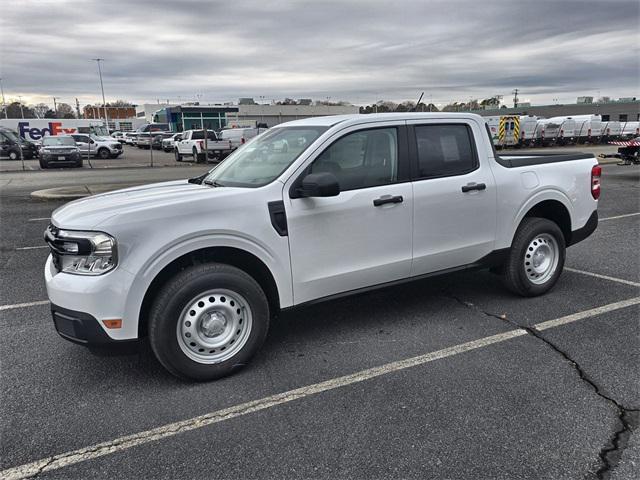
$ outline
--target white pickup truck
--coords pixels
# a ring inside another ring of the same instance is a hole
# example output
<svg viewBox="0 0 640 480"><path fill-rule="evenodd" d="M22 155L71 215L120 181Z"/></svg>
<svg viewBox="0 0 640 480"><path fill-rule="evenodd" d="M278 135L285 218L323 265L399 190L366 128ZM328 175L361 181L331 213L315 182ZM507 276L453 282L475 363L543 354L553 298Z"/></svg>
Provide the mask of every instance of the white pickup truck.
<svg viewBox="0 0 640 480"><path fill-rule="evenodd" d="M174 142L174 152L176 161L183 161L183 156L191 156L193 160L199 163L205 163L207 158L221 160L231 153L234 149L230 141L219 140L214 130L208 130L207 138L205 143L204 130L187 130L182 134L181 139Z"/></svg>
<svg viewBox="0 0 640 480"><path fill-rule="evenodd" d="M337 116L300 120L282 124L253 139L202 177L131 188L82 199L56 209L44 236L52 251L45 265L45 278L56 330L66 339L92 347L112 345L147 337L158 359L173 375L205 381L227 375L248 362L265 340L271 317L282 309L463 269L489 268L502 276L508 289L522 296L540 295L552 288L563 271L565 248L588 237L596 228L601 169L591 154L497 156L484 120L474 114L409 113Z"/></svg>

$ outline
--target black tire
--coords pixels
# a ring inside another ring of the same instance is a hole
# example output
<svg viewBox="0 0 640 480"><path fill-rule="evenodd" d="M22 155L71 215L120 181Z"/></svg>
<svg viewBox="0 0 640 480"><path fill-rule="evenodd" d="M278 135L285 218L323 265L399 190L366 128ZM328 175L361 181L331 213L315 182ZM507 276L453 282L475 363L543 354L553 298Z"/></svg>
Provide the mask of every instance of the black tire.
<svg viewBox="0 0 640 480"><path fill-rule="evenodd" d="M83 168L83 163L84 165L83 159L80 159L76 162L75 167L78 168Z"/></svg>
<svg viewBox="0 0 640 480"><path fill-rule="evenodd" d="M149 336L150 344L160 363L171 373L177 377L199 381L207 381L217 379L233 373L248 363L264 342L269 326L269 307L267 299L259 284L247 273L235 267L226 264L210 263L188 268L172 278L160 289L150 311L149 322ZM177 338L177 329L181 314L190 302L198 295L216 288L224 288L238 293L246 299L250 307L252 316L251 329L245 344L232 357L218 363L206 364L192 360L182 351Z"/></svg>
<svg viewBox="0 0 640 480"><path fill-rule="evenodd" d="M97 152L97 156L101 159L105 160L110 158L111 154L109 150L106 148L100 148Z"/></svg>
<svg viewBox="0 0 640 480"><path fill-rule="evenodd" d="M177 162L181 162L183 161L183 157L182 156L179 152L177 148L175 148L174 151L175 161Z"/></svg>
<svg viewBox="0 0 640 480"><path fill-rule="evenodd" d="M202 154L198 154L197 149L194 147L192 151L192 155L195 162L200 163L204 163L206 160L206 155Z"/></svg>
<svg viewBox="0 0 640 480"><path fill-rule="evenodd" d="M47 169L49 164L41 159L40 158L39 163L41 169Z"/></svg>
<svg viewBox="0 0 640 480"><path fill-rule="evenodd" d="M560 228L556 223L544 218L528 217L523 220L517 230L505 264L502 270L503 281L506 287L514 293L522 296L531 297L541 295L552 289L560 276L564 266L566 251L565 238ZM535 272L529 274L525 263L531 255L532 244L541 237L550 236L555 241L556 245L553 249L557 250L557 263L554 270L553 267L542 283L536 283L530 279L530 275L535 275Z"/></svg>

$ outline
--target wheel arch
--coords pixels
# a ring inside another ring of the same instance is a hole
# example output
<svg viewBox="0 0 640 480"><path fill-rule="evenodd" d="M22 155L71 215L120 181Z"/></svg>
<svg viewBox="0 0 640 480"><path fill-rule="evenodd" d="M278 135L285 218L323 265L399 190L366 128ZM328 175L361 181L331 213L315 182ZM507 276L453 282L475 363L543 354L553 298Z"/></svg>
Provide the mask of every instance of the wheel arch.
<svg viewBox="0 0 640 480"><path fill-rule="evenodd" d="M186 253L174 259L162 268L155 276L146 289L140 309L138 321L138 339L147 335L148 315L154 300L162 285L174 274L191 266L214 262L227 264L239 268L254 278L264 291L269 303L269 307L272 314L277 313L280 309L280 298L277 283L273 274L264 261L254 254L240 248L227 246L217 246L196 249Z"/></svg>
<svg viewBox="0 0 640 480"><path fill-rule="evenodd" d="M566 245L570 245L572 233L572 219L570 210L565 203L557 198L549 198L545 199L541 199L528 205L521 213L515 229L511 237L511 244L516 232L524 219L534 217L544 218L556 223L563 233Z"/></svg>

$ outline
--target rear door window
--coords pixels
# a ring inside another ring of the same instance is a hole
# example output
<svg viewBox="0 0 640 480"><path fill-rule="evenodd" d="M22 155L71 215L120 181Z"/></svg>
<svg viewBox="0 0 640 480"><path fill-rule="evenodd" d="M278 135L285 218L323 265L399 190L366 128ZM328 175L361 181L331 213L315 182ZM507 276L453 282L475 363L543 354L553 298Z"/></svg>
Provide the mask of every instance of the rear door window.
<svg viewBox="0 0 640 480"><path fill-rule="evenodd" d="M426 125L414 127L417 150L418 178L426 178L461 175L468 173L478 168L478 158L473 143L473 139L469 126L462 124L450 124L446 125Z"/></svg>

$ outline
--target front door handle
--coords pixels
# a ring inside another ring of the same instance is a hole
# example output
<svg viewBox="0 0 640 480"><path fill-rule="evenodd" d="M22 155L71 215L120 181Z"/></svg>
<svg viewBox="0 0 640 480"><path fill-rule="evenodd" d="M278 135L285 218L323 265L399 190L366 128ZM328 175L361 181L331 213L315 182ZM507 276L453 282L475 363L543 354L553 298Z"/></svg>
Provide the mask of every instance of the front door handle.
<svg viewBox="0 0 640 480"><path fill-rule="evenodd" d="M468 183L468 184L461 187L463 193L464 193L475 190L481 191L486 189L486 184L482 183Z"/></svg>
<svg viewBox="0 0 640 480"><path fill-rule="evenodd" d="M385 195L373 200L373 203L376 207L391 203L402 203L404 198L400 195L396 196L389 195Z"/></svg>

